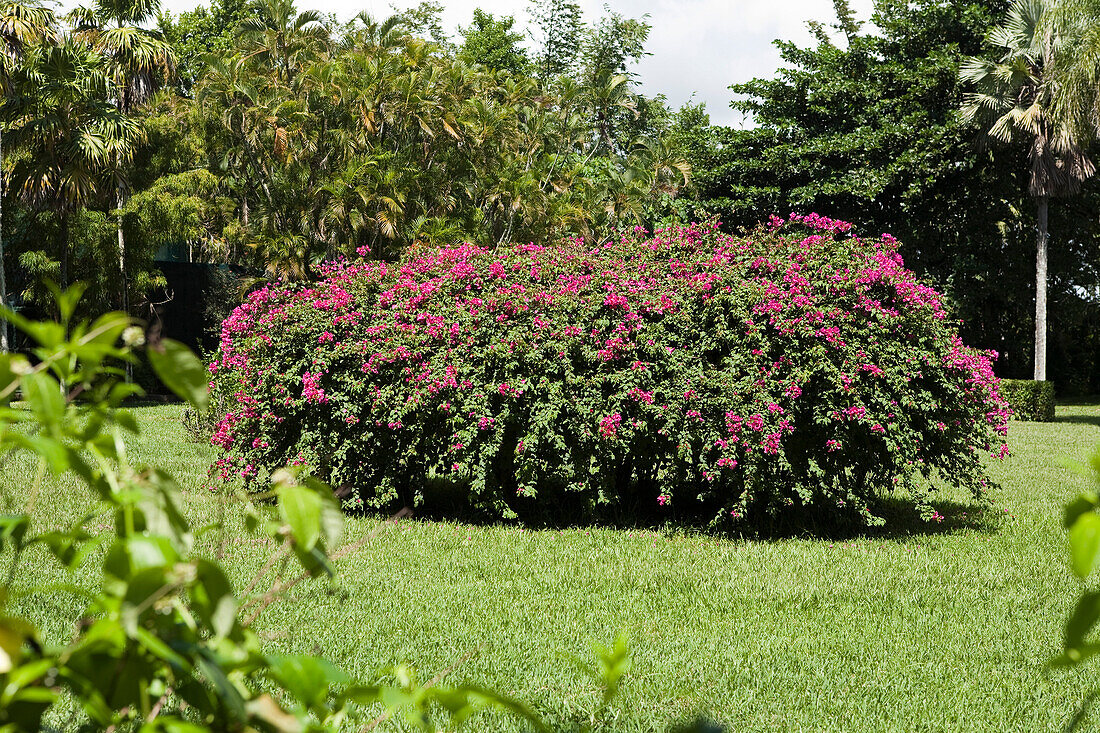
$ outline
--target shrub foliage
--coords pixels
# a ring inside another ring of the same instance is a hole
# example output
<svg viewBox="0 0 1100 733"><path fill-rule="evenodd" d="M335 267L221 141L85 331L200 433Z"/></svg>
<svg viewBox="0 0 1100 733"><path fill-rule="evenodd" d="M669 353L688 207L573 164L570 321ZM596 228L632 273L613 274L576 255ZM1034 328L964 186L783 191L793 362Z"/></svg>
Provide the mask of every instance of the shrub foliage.
<svg viewBox="0 0 1100 733"><path fill-rule="evenodd" d="M711 224L623 233L594 247L576 238L553 246L519 245L489 249L468 244L412 253L396 264L358 260L325 266L318 281L308 286L270 286L256 292L223 324L221 346L210 366L216 389L230 404L212 440L225 451L214 467L218 478L264 486L270 469L297 463L346 491L348 505L380 507L448 493L502 516L545 516L572 521L654 513L723 525L788 513L875 523L874 503L885 492L903 485L926 516L933 516L927 493L939 482L965 486L981 499L990 491L983 456L1004 456L1007 413L988 354L964 347L935 293L905 269L892 236L864 239L850 235L850 225L814 215L792 216L744 237L724 235Z"/></svg>
<svg viewBox="0 0 1100 733"><path fill-rule="evenodd" d="M1002 396L1011 408L1014 417L1021 420L1044 422L1053 422L1055 417L1055 392L1053 383L1048 381L1020 380L1002 380L1000 390Z"/></svg>

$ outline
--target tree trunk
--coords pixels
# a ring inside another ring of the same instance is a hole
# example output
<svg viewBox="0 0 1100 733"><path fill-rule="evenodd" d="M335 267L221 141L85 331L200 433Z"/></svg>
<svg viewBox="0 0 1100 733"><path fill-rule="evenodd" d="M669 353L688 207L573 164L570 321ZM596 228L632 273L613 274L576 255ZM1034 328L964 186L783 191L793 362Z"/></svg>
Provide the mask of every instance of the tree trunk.
<svg viewBox="0 0 1100 733"><path fill-rule="evenodd" d="M1048 197L1043 196L1038 198L1036 272L1034 377L1036 381L1046 381L1047 345L1047 288L1048 256Z"/></svg>
<svg viewBox="0 0 1100 733"><path fill-rule="evenodd" d="M123 227L123 219L121 209L123 202L123 193L120 185L116 192L116 204L119 210L117 221L118 260L120 269L121 283L121 310L129 316L129 306L127 272L125 256L125 241Z"/></svg>
<svg viewBox="0 0 1100 733"><path fill-rule="evenodd" d="M6 278L6 269L4 261L4 251L2 234L3 170L2 145L2 126L0 126L0 306L8 307L8 300ZM9 324L4 320L0 325L0 353L10 353L9 332Z"/></svg>
<svg viewBox="0 0 1100 733"><path fill-rule="evenodd" d="M59 223L59 248L60 270L60 287L63 289L67 288L69 283L69 253L68 230L68 213L61 213Z"/></svg>
<svg viewBox="0 0 1100 733"><path fill-rule="evenodd" d="M122 186L118 185L116 189L116 203L118 210L117 224L118 258L120 268L121 306L123 313L129 316L129 303L128 282L126 262L126 250L123 226L123 217L122 210L124 194ZM132 382L133 378L132 364L127 361L125 365L126 382Z"/></svg>

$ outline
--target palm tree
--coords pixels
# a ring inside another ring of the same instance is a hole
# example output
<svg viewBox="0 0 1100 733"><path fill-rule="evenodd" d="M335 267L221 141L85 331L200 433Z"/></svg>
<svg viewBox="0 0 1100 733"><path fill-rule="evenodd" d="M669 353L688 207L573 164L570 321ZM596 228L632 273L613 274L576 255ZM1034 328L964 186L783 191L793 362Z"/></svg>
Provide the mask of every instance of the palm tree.
<svg viewBox="0 0 1100 733"><path fill-rule="evenodd" d="M111 95L118 111L124 115L131 115L171 78L175 67L175 55L170 45L155 33L140 27L153 19L159 11L159 0L98 0L93 8L79 7L70 14L74 38L86 44L104 58L111 83ZM129 157L120 155L115 158L111 173L117 213L117 235L122 311L129 312L129 288L126 261L126 248L122 210L129 188L126 166Z"/></svg>
<svg viewBox="0 0 1100 733"><path fill-rule="evenodd" d="M1001 142L1010 142L1018 133L1027 137L1030 166L1029 192L1037 204L1037 230L1034 380L1046 380L1048 212L1050 198L1074 194L1096 170L1072 126L1051 113L1057 86L1054 82L1056 56L1064 40L1051 31L1048 20L1053 0L1015 0L1002 23L991 32L987 40L1001 53L996 59L968 58L961 67L960 78L975 90L965 96L962 114L964 120L993 120L988 135Z"/></svg>
<svg viewBox="0 0 1100 733"><path fill-rule="evenodd" d="M630 93L627 76L620 74L614 74L604 69L594 77L587 89L593 114L596 133L603 151L607 154L615 153L615 141L613 137L615 122L615 113L619 110L627 110L638 116L635 99Z"/></svg>
<svg viewBox="0 0 1100 733"><path fill-rule="evenodd" d="M1056 115L1066 120L1074 135L1081 139L1100 137L1100 22L1100 0L1062 0L1054 5L1047 17L1044 30L1064 40L1058 51L1059 61L1055 69L1055 89L1053 109Z"/></svg>
<svg viewBox="0 0 1100 733"><path fill-rule="evenodd" d="M240 223L242 227L248 227L250 222L250 202L259 173L257 163L257 148L259 144L260 94L256 81L249 71L246 59L238 54L228 58L214 57L210 59L207 71L197 85L196 101L204 112L219 123L227 138L223 147L223 166L241 176Z"/></svg>
<svg viewBox="0 0 1100 733"><path fill-rule="evenodd" d="M298 13L293 0L254 0L250 7L252 13L240 25L238 32L246 56L274 70L276 82L289 87L304 67L326 48L329 42L329 35L318 12L310 10Z"/></svg>
<svg viewBox="0 0 1100 733"><path fill-rule="evenodd" d="M141 127L134 119L120 111L110 99L112 80L106 63L100 54L69 36L57 44L37 46L28 50L23 63L15 75L15 83L35 92L7 100L3 116L15 145L28 153L12 170L11 176L21 197L32 209L57 213L60 225L57 247L62 288L69 283L69 259L68 226L70 216L99 198L103 179L119 161L129 161L141 135Z"/></svg>
<svg viewBox="0 0 1100 733"><path fill-rule="evenodd" d="M56 40L56 21L52 11L35 3L4 0L0 3L0 98L5 100L13 91L13 79L28 47ZM2 233L2 208L4 175L3 168L2 122L0 122L0 306L8 307L8 297ZM6 321L0 329L0 352L7 354L10 350L8 325Z"/></svg>
<svg viewBox="0 0 1100 733"><path fill-rule="evenodd" d="M404 18L400 15L393 15L380 22L376 20L366 11L362 11L353 18L351 28L344 37L341 46L343 50L355 49L375 55L387 54L397 50L408 37L404 24Z"/></svg>

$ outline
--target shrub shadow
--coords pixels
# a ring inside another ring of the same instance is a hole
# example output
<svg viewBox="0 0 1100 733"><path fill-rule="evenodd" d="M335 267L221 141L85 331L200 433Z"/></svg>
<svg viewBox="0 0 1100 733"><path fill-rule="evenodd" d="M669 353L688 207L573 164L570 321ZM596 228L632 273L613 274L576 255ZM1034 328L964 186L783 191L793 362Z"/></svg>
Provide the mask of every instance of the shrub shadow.
<svg viewBox="0 0 1100 733"><path fill-rule="evenodd" d="M816 521L809 515L784 517L742 526L732 530L714 530L698 519L654 514L624 514L598 522L555 521L548 519L504 519L477 511L459 502L431 502L410 510L406 516L415 520L429 522L457 522L480 527L522 527L532 530L589 529L598 528L619 530L698 534L709 537L736 540L774 541L799 538L838 541L861 539L900 541L966 532L993 534L999 530L1003 520L998 512L988 507L946 499L931 502L939 518L935 520L923 520L908 498L888 496L877 499L872 513L884 520L883 525L869 527L854 521ZM368 512L369 516L385 519L384 515Z"/></svg>
<svg viewBox="0 0 1100 733"><path fill-rule="evenodd" d="M1076 414L1063 414L1055 418L1054 423L1085 424L1100 427L1100 415Z"/></svg>
<svg viewBox="0 0 1100 733"><path fill-rule="evenodd" d="M875 514L885 520L883 525L872 527L858 527L849 532L840 531L834 538L841 539L864 538L900 541L915 538L945 535L967 532L975 532L983 534L994 534L1000 529L1002 522L1001 516L990 507L948 499L935 500L930 502L941 519L927 520L921 517L909 501L900 497L889 496L879 499L874 508Z"/></svg>

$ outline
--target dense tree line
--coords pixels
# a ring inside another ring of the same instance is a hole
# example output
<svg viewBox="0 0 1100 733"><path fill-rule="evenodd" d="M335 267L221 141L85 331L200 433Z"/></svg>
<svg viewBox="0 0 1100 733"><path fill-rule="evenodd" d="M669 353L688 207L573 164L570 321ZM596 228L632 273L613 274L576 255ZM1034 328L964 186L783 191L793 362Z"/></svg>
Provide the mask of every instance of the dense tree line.
<svg viewBox="0 0 1100 733"><path fill-rule="evenodd" d="M358 252L391 259L411 245L468 240L503 243L578 235L591 239L625 224L652 224L689 179L691 171L666 140L668 112L662 103L638 95L630 67L642 56L649 24L612 13L587 26L571 3L542 0L531 7L544 44L528 52L511 29L514 21L478 11L456 45L443 35L439 21L442 5L428 3L381 21L362 14L347 22L296 7L291 0L220 0L176 18L162 14L151 32L155 1L101 2L59 18L29 3L6 3L5 18L33 12L37 31L9 54L14 72L6 89L4 123L8 138L5 234L22 299L35 301L41 278L90 281L99 303L126 307L129 294L140 299L157 283L150 257L163 244L185 245L192 260L241 264L269 277L306 278L318 262Z"/></svg>
<svg viewBox="0 0 1100 733"><path fill-rule="evenodd" d="M1038 370L1035 335L1050 332L1050 376L1064 392L1100 389L1100 263L1096 246L1100 185L1087 169L1100 114L1095 95L1100 44L1093 0L1015 2L1036 12L1034 27L1013 20L1011 0L880 0L871 19L858 19L843 0L835 0L835 25L810 24L817 40L807 48L777 40L784 63L776 76L732 86L733 106L751 118L748 130L713 126L701 104L670 111L662 99L640 95L634 64L645 55L650 22L612 12L586 19L571 0L530 0L524 19L477 12L451 36L441 24L442 4L429 1L385 19L359 15L348 22L280 0L219 0L173 17L148 0L111 0L58 17L33 2L0 3L3 66L4 270L18 304L43 302L42 279L89 282L92 307L127 306L140 316L162 282L152 261L156 250L170 244L192 261L236 264L261 277L308 278L317 262L358 252L389 260L411 247L469 240L489 244L580 236L594 242L618 227L718 218L727 229L749 229L773 214L814 211L851 221L868 236L888 231L901 239L907 263L948 294L968 342L1000 352L999 373L1023 378ZM1078 146L1085 164L1068 187L1036 186L1037 161L1055 174L1068 170L1066 140ZM1057 39L1059 77L1052 76L1055 58L1029 39ZM1045 275L1037 271L1036 242L1050 252Z"/></svg>
<svg viewBox="0 0 1100 733"><path fill-rule="evenodd" d="M809 48L778 41L784 64L777 76L732 86L734 107L750 115L755 126L742 130L710 126L700 109L693 118L681 114L673 134L694 169L695 198L681 201L691 218L714 212L730 227L752 226L770 212L815 211L851 221L868 234L888 231L902 240L905 261L949 294L966 342L999 351L998 373L1027 379L1033 374L1036 208L1030 192L1032 139L1025 135L993 140L984 116L959 113L976 87L959 73L969 57L1000 61L1005 53L986 37L1004 20L1010 4L1003 0L976 0L954 3L914 0L910 2L879 2L868 26L860 23L838 1L839 21L832 30L817 26L817 41ZM1099 185L1086 176L1070 197L1059 197L1050 207L1050 376L1063 390L1096 391L1100 386L1098 370L1100 311Z"/></svg>

